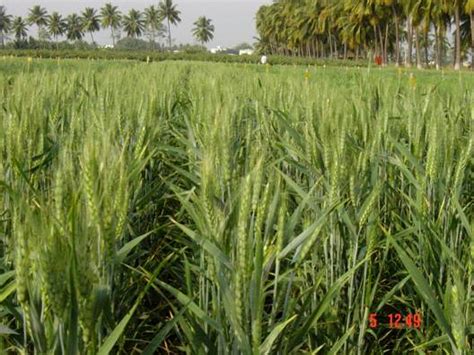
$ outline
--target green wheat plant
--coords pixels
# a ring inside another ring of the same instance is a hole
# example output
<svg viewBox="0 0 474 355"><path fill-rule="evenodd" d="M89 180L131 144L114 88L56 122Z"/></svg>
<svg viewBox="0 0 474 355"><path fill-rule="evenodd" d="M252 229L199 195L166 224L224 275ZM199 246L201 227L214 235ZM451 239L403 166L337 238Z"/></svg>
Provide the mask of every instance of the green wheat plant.
<svg viewBox="0 0 474 355"><path fill-rule="evenodd" d="M0 352L79 354L135 353L238 354L320 354L439 353L468 354L474 350L474 134L474 76L470 73L438 75L432 71L415 72L417 85L411 85L410 74L393 70L317 68L181 62L146 63L75 60L36 60L30 64L20 58L1 62L0 85ZM421 316L419 328L405 321L409 313ZM389 322L389 314L404 315L399 328ZM378 326L370 327L373 314L377 316Z"/></svg>

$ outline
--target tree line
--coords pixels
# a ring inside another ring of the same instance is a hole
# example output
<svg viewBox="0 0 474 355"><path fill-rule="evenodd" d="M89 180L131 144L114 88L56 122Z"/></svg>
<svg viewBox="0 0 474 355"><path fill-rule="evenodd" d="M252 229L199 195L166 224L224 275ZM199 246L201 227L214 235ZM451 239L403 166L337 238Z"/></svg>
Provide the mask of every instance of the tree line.
<svg viewBox="0 0 474 355"><path fill-rule="evenodd" d="M460 69L463 59L467 58L470 47L472 67L474 68L474 6L474 0L276 0L273 4L260 7L256 16L256 24L259 37L259 49L265 53L330 58L338 57L353 58L375 56L384 64L391 62L400 65L423 67L433 61L438 69L446 60L450 45L451 32L454 33L454 43L450 52L455 69Z"/></svg>
<svg viewBox="0 0 474 355"><path fill-rule="evenodd" d="M3 49L7 35L13 35L16 42L25 41L28 35L29 26L36 25L38 29L37 39L44 41L52 37L56 43L60 37L64 36L70 41L82 40L88 34L92 43L95 43L94 34L102 29L110 31L113 46L123 31L128 38L139 38L146 35L153 44L159 38L167 38L170 49L172 44L171 26L181 22L180 12L172 0L161 0L157 6L152 5L141 11L134 9L129 10L126 14L122 13L119 8L111 3L107 3L99 10L89 7L85 8L80 14L74 13L64 16L56 11L49 14L46 8L36 5L30 9L26 17L9 15L5 7L0 5L0 43ZM213 39L214 27L211 20L202 15L194 22L193 35L202 45Z"/></svg>

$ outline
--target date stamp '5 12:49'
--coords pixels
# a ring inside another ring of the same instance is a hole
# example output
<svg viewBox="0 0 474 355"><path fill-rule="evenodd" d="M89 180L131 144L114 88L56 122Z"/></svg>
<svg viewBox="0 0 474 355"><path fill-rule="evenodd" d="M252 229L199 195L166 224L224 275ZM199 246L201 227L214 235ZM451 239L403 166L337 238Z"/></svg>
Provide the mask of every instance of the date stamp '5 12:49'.
<svg viewBox="0 0 474 355"><path fill-rule="evenodd" d="M383 316L376 313L370 313L368 319L370 328L376 328L387 325L391 329L400 329L407 328L420 329L422 324L422 316L418 313L409 313L405 315L398 313L388 314Z"/></svg>

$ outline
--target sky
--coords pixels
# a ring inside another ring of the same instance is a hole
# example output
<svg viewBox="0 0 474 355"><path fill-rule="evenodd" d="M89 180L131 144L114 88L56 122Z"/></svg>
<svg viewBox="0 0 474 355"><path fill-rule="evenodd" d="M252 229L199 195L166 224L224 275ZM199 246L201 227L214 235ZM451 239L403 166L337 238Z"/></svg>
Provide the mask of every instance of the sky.
<svg viewBox="0 0 474 355"><path fill-rule="evenodd" d="M255 25L255 14L261 5L273 3L271 0L173 0L181 12L181 23L172 27L172 36L176 44L185 43L197 43L191 33L194 21L200 16L205 16L211 19L215 27L214 39L206 45L209 49L217 46L226 47L231 47L243 42L254 43L256 34ZM17 16L26 16L29 8L35 5L40 5L44 7L50 12L57 11L64 15L81 12L86 7L92 7L98 9L106 2L110 2L119 7L122 12L126 12L133 7L142 11L145 7L158 4L158 0L68 0L0 0L0 4L6 7L8 13ZM109 31L102 31L94 35L94 39L101 45L112 43ZM36 36L36 30L33 26L30 30L29 35Z"/></svg>

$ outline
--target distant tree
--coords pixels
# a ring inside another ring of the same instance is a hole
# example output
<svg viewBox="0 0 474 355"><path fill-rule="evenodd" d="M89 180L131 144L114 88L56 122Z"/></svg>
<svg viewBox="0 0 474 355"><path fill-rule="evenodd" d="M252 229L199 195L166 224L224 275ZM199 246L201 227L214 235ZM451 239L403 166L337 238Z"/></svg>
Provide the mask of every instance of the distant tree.
<svg viewBox="0 0 474 355"><path fill-rule="evenodd" d="M215 28L214 27L211 23L212 20L205 17L206 16L200 16L196 22L194 22L194 27L192 32L195 38L203 45L213 39L214 35L213 34Z"/></svg>
<svg viewBox="0 0 474 355"><path fill-rule="evenodd" d="M12 23L11 28L12 31L14 35L17 42L17 43L23 40L27 37L27 24L23 18L21 17L15 17L15 18Z"/></svg>
<svg viewBox="0 0 474 355"><path fill-rule="evenodd" d="M81 17L74 13L74 14L69 15L66 20L66 35L68 40L73 41L81 40L83 38L84 34L83 29L83 25Z"/></svg>
<svg viewBox="0 0 474 355"><path fill-rule="evenodd" d="M242 43L241 43L233 47L233 49L238 51L241 50L249 49L253 49L253 46L251 44L244 42Z"/></svg>
<svg viewBox="0 0 474 355"><path fill-rule="evenodd" d="M159 10L161 18L167 20L169 48L171 48L171 24L175 25L180 22L181 22L181 18L179 17L180 13L180 12L176 7L172 0L161 0L159 4Z"/></svg>
<svg viewBox="0 0 474 355"><path fill-rule="evenodd" d="M145 27L143 17L141 12L137 10L133 9L123 18L123 28L126 33L128 37L134 38L138 38L144 33Z"/></svg>
<svg viewBox="0 0 474 355"><path fill-rule="evenodd" d="M188 44L181 44L178 46L173 46L172 49L181 52L193 54L204 53L208 52L207 51L206 47L200 45Z"/></svg>
<svg viewBox="0 0 474 355"><path fill-rule="evenodd" d="M66 22L62 17L62 15L57 12L53 12L49 17L47 26L49 34L53 37L56 42L57 42L58 37L63 35L65 33L66 29Z"/></svg>
<svg viewBox="0 0 474 355"><path fill-rule="evenodd" d="M116 42L116 31L121 28L121 24L122 16L117 6L112 5L111 3L107 3L101 9L100 16L101 14L101 24L104 29L111 28L111 35L114 47Z"/></svg>
<svg viewBox="0 0 474 355"><path fill-rule="evenodd" d="M146 30L149 34L150 42L155 43L157 37L161 35L165 32L161 17L158 9L153 5L145 9L144 14L144 22Z"/></svg>
<svg viewBox="0 0 474 355"><path fill-rule="evenodd" d="M5 37L6 35L10 30L12 20L12 16L7 14L6 9L4 6L0 6L0 41L2 48L4 47L5 43Z"/></svg>
<svg viewBox="0 0 474 355"><path fill-rule="evenodd" d="M48 17L47 10L38 5L37 5L32 8L29 11L28 15L27 20L30 25L36 25L38 28L38 40L42 40L41 35L43 32L44 34L43 27L47 25L48 21Z"/></svg>
<svg viewBox="0 0 474 355"><path fill-rule="evenodd" d="M148 50L149 48L149 44L148 42L141 39L128 37L125 37L116 42L115 48L120 50L141 51Z"/></svg>
<svg viewBox="0 0 474 355"><path fill-rule="evenodd" d="M100 29L100 16L98 15L96 10L90 7L88 7L82 12L81 17L81 18L83 25L83 29L84 31L89 33L91 37L92 44L94 44L94 40L93 33L99 31Z"/></svg>

